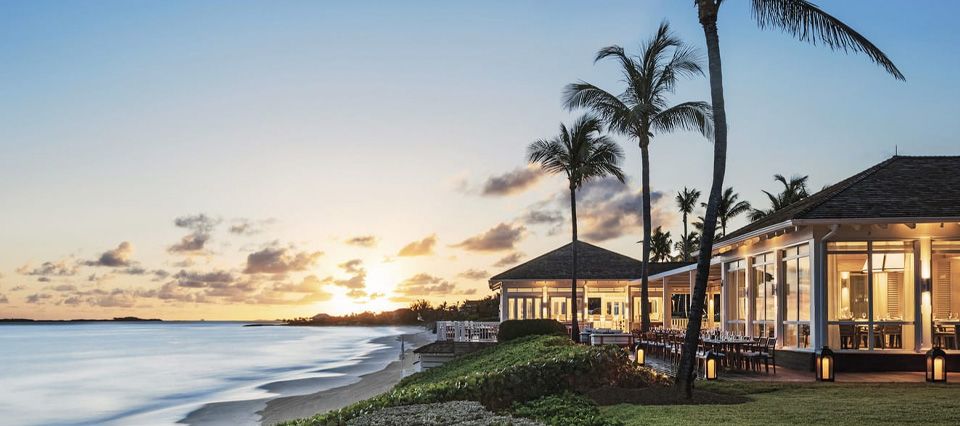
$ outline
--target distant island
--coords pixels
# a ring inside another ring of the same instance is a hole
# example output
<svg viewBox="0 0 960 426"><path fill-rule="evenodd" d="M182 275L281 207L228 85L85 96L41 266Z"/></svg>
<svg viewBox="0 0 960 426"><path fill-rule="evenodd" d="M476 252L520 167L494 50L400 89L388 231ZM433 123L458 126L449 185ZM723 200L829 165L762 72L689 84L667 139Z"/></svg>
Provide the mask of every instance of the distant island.
<svg viewBox="0 0 960 426"><path fill-rule="evenodd" d="M425 300L419 300L413 303L407 308L401 308L396 310L376 313L372 312L367 312L338 316L321 313L311 317L301 317L289 319L278 319L281 323L294 326L368 326L391 325L422 325L432 328L436 321L452 320L459 321L499 321L499 295L493 295L482 299L464 301L458 304L449 304L445 302L435 306Z"/></svg>
<svg viewBox="0 0 960 426"><path fill-rule="evenodd" d="M25 322L34 323L65 323L88 322L161 322L161 319L146 319L129 316L127 317L116 317L112 319L81 319L59 320L38 320L23 318L8 318L0 319L0 323L21 323Z"/></svg>

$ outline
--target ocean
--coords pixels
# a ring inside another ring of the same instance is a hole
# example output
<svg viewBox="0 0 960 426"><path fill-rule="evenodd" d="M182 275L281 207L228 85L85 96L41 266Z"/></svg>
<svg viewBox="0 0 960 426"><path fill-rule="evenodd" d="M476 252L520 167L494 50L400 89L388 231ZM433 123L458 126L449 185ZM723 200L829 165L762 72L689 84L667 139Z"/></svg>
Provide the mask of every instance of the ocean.
<svg viewBox="0 0 960 426"><path fill-rule="evenodd" d="M391 337L423 330L411 327L293 327L271 326L245 327L239 322L98 322L54 324L0 324L0 425L172 424L204 405L212 402L254 400L283 395L307 394L356 382L359 375L380 370L399 357L399 341Z"/></svg>

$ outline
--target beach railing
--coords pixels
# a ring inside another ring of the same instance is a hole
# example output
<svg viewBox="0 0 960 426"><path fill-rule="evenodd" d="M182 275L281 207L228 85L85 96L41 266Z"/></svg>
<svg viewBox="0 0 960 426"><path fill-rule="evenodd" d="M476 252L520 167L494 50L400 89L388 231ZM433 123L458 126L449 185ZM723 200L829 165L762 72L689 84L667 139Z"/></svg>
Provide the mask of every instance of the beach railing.
<svg viewBox="0 0 960 426"><path fill-rule="evenodd" d="M496 342L499 328L499 322L459 321L437 321L437 340L442 341L465 342Z"/></svg>

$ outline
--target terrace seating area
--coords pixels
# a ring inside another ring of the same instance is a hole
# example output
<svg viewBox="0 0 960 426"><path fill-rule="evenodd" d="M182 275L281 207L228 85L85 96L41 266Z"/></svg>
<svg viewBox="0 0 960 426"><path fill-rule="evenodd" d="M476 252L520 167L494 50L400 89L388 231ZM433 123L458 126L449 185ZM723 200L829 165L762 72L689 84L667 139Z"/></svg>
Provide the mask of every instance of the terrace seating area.
<svg viewBox="0 0 960 426"><path fill-rule="evenodd" d="M712 330L701 333L696 356L698 361L698 372L701 376L705 370L707 356L711 351L717 358L721 369L734 372L776 374L776 339L772 337L748 337ZM647 356L670 364L675 369L679 364L685 334L685 330L658 328L638 336L638 345L643 348Z"/></svg>

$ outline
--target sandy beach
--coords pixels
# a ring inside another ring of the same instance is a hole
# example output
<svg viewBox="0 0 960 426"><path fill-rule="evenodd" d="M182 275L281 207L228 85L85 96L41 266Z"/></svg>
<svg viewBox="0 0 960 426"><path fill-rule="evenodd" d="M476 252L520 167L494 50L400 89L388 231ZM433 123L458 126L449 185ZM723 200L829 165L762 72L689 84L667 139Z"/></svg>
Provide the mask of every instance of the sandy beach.
<svg viewBox="0 0 960 426"><path fill-rule="evenodd" d="M375 339L375 343L388 344L389 348L366 357L374 361L383 360L386 355L393 359L383 368L383 362L363 362L353 365L323 369L316 372L331 374L331 377L316 378L267 383L259 388L282 396L252 400L219 402L208 404L192 412L179 422L195 426L260 424L271 425L284 421L310 416L345 406L390 390L402 377L416 371L414 349L434 340L435 336L429 330L419 333L403 335L405 346L405 355L402 365L396 354L401 336L393 336ZM314 390L318 388L323 390L302 394L309 389Z"/></svg>

